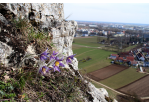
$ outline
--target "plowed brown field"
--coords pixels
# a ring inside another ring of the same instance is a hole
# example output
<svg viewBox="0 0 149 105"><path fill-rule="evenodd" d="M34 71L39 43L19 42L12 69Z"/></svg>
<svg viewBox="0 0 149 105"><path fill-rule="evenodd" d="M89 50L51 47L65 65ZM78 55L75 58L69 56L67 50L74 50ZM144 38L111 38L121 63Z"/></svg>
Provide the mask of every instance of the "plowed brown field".
<svg viewBox="0 0 149 105"><path fill-rule="evenodd" d="M134 95L135 92L139 97L149 97L149 75L147 75L133 82L118 89L117 90L126 94L129 94Z"/></svg>
<svg viewBox="0 0 149 105"><path fill-rule="evenodd" d="M103 80L112 76L124 70L130 68L128 67L114 64L111 65L98 70L92 72L87 74L89 78L91 78L97 81Z"/></svg>

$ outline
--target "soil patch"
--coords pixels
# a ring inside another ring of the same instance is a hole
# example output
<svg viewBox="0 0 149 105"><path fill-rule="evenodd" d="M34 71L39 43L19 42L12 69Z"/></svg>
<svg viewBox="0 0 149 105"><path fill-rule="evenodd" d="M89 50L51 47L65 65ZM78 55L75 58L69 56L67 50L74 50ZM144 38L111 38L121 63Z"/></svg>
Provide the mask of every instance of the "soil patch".
<svg viewBox="0 0 149 105"><path fill-rule="evenodd" d="M117 90L126 94L134 95L135 94L140 97L149 97L149 91L148 93L149 89L149 85L148 81L149 79L149 75L147 75L133 82L118 89Z"/></svg>
<svg viewBox="0 0 149 105"><path fill-rule="evenodd" d="M89 78L91 78L95 80L96 81L100 81L110 77L124 70L129 68L130 67L119 65L113 64L111 65L98 70L92 72L87 74Z"/></svg>

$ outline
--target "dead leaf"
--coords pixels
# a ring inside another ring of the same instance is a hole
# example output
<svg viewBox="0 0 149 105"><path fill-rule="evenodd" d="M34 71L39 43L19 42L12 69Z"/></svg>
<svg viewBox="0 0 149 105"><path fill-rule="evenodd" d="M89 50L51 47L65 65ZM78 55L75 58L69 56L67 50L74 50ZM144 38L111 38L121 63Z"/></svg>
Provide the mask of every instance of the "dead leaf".
<svg viewBox="0 0 149 105"><path fill-rule="evenodd" d="M7 80L11 80L10 79L8 75L5 75L4 78L4 82L7 82Z"/></svg>
<svg viewBox="0 0 149 105"><path fill-rule="evenodd" d="M24 98L25 98L25 95L24 94L22 95L19 94L18 97L19 99Z"/></svg>
<svg viewBox="0 0 149 105"><path fill-rule="evenodd" d="M21 99L22 97L22 95L18 94L18 98Z"/></svg>
<svg viewBox="0 0 149 105"><path fill-rule="evenodd" d="M25 98L25 95L23 93L22 98Z"/></svg>

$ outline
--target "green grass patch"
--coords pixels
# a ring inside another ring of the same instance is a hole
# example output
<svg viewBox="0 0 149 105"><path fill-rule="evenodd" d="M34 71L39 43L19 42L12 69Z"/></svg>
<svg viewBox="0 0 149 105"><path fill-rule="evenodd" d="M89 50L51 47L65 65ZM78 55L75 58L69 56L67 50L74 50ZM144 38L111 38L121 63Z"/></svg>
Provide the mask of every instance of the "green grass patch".
<svg viewBox="0 0 149 105"><path fill-rule="evenodd" d="M92 65L88 66L84 68L86 71L86 73L92 72L96 70L98 70L107 66L111 65L110 61L112 61L110 59L106 59L104 60L103 60ZM85 73L84 70L81 70L82 73Z"/></svg>
<svg viewBox="0 0 149 105"><path fill-rule="evenodd" d="M92 59L83 63L79 63L79 68L85 69L87 73L90 72L100 69L111 64L110 63L111 60L107 60L107 57L111 54L116 52L106 51L101 49L97 49L89 48L81 47L77 49L72 50L74 51L72 52L77 53L76 57L78 60L78 61L83 59L87 57L89 57Z"/></svg>
<svg viewBox="0 0 149 105"><path fill-rule="evenodd" d="M73 50L80 49L80 46L75 44L73 44L72 47Z"/></svg>
<svg viewBox="0 0 149 105"><path fill-rule="evenodd" d="M86 37L81 38L83 37L79 38L75 38L74 40L74 44L82 45L92 47L99 47L103 45L98 43L97 42L97 37L95 36L93 37L86 38ZM101 37L103 39L107 39L102 37Z"/></svg>
<svg viewBox="0 0 149 105"><path fill-rule="evenodd" d="M80 55L82 53L86 52L90 50L94 50L91 48L79 47L81 48L78 48L74 50L73 51L74 54L78 54L76 56Z"/></svg>
<svg viewBox="0 0 149 105"><path fill-rule="evenodd" d="M106 59L107 59L108 56L112 53L114 52L105 51L100 49L91 49L91 50L87 52L82 54L81 56L81 54L78 56L76 56L78 60L80 60L89 56L90 58L91 56L91 60L86 62L82 63L79 64L79 68L87 68L87 67L95 64ZM98 66L100 66L99 64Z"/></svg>
<svg viewBox="0 0 149 105"><path fill-rule="evenodd" d="M99 82L110 87L114 89L117 89L130 83L146 75L147 74L143 74L136 72L136 69L131 67L127 69L111 77L101 81Z"/></svg>
<svg viewBox="0 0 149 105"><path fill-rule="evenodd" d="M107 51L111 51L118 52L117 46L111 45L113 46L108 46L100 48Z"/></svg>
<svg viewBox="0 0 149 105"><path fill-rule="evenodd" d="M138 46L137 45L133 45L128 47L124 50L129 51L134 48Z"/></svg>

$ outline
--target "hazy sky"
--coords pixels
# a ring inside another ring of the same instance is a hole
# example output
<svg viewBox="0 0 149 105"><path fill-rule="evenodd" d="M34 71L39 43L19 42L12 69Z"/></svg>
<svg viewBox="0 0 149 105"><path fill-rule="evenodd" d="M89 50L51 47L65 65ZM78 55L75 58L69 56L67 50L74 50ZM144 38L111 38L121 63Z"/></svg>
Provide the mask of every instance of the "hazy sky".
<svg viewBox="0 0 149 105"><path fill-rule="evenodd" d="M64 3L64 10L65 18L71 14L73 14L67 19L70 20L80 20L97 21L112 22L116 22L133 23L138 23L149 24L149 3Z"/></svg>

